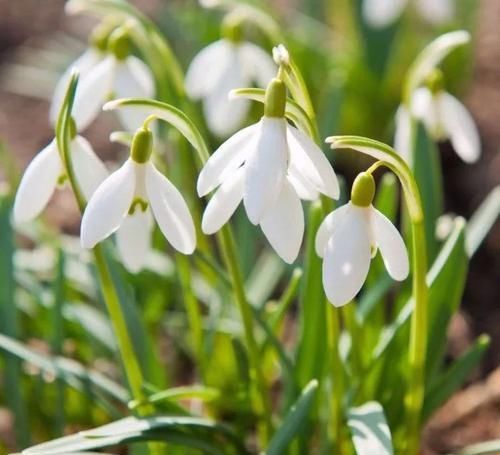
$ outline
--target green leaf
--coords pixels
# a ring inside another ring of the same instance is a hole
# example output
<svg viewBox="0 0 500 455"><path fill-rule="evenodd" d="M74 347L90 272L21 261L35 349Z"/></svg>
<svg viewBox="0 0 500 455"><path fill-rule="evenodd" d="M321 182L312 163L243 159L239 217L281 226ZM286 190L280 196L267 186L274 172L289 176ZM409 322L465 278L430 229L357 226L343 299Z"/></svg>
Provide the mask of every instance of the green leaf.
<svg viewBox="0 0 500 455"><path fill-rule="evenodd" d="M303 427L313 403L314 398L318 387L318 380L311 380L303 390L299 398L289 411L281 426L271 439L266 454L269 455L282 455L302 427Z"/></svg>
<svg viewBox="0 0 500 455"><path fill-rule="evenodd" d="M293 122L299 128L309 135L311 137L315 137L315 128L309 117L302 107L295 101L290 98L287 98L285 116ZM230 97L235 99L244 98L264 103L265 99L265 90L256 88L240 88L242 89L237 89L230 92Z"/></svg>
<svg viewBox="0 0 500 455"><path fill-rule="evenodd" d="M466 232L466 249L469 257L472 257L497 220L500 214L500 186L493 189L472 216L467 225Z"/></svg>
<svg viewBox="0 0 500 455"><path fill-rule="evenodd" d="M220 394L219 390L214 388L202 386L180 386L161 391L150 395L147 399L147 403L155 403L166 400L175 401L189 399L197 399L206 402L215 400L219 398ZM129 403L129 409L133 409L143 403L134 400Z"/></svg>
<svg viewBox="0 0 500 455"><path fill-rule="evenodd" d="M426 394L423 412L424 419L428 418L431 414L443 404L454 392L460 388L467 379L472 371L476 368L483 357L490 344L490 338L486 335L481 335L470 348L449 367L431 386Z"/></svg>
<svg viewBox="0 0 500 455"><path fill-rule="evenodd" d="M355 408L351 408L348 413L348 425L351 431L352 439L357 455L393 455L393 450L391 433L384 414L382 406L377 402L372 401Z"/></svg>
<svg viewBox="0 0 500 455"><path fill-rule="evenodd" d="M0 194L0 321L0 333L15 337L19 336L18 310L14 298L15 292L14 266L13 262L14 254L14 240L12 227L10 223L12 200L8 194ZM13 355L6 355L2 375L2 387L5 393L5 399L14 416L16 441L22 446L30 443L29 428L27 417L27 410L24 403L20 385L22 376L20 362Z"/></svg>
<svg viewBox="0 0 500 455"><path fill-rule="evenodd" d="M189 117L177 108L168 104L158 101L149 99L130 98L126 99L119 99L108 102L102 108L106 111L118 109L130 109L142 112L145 119L149 116L153 116L166 122L174 126L189 142L196 150L202 163L206 162L209 157L209 153L208 148L201 134L198 129Z"/></svg>
<svg viewBox="0 0 500 455"><path fill-rule="evenodd" d="M203 418L180 416L160 416L147 418L128 417L97 428L37 445L23 451L22 455L61 455L75 452L92 450L141 441L159 440L170 441L188 446L205 449L209 453L220 455L226 453L218 449L213 437L224 438L226 443L230 443L244 454L248 453L228 427Z"/></svg>
<svg viewBox="0 0 500 455"><path fill-rule="evenodd" d="M74 360L62 357L55 357L44 355L29 348L23 344L7 336L0 334L0 349L10 353L15 356L33 365L63 381L68 385L84 393L88 392L90 384L108 396L122 403L127 403L129 399L128 392L120 385L97 372L86 368Z"/></svg>
<svg viewBox="0 0 500 455"><path fill-rule="evenodd" d="M296 376L301 387L308 383L312 378L321 378L324 365L324 354L326 335L326 312L327 304L324 294L321 276L321 260L315 253L315 238L317 230L323 218L323 210L319 203L311 204L307 231L306 254L302 286L299 303L300 307L299 332L296 360Z"/></svg>
<svg viewBox="0 0 500 455"><path fill-rule="evenodd" d="M419 122L416 126L415 158L413 164L413 171L415 179L419 188L424 212L424 221L427 249L427 256L430 263L433 260L438 249L438 245L435 232L438 217L442 215L443 211L443 190L442 173L440 161L439 151L433 140L429 137L423 124Z"/></svg>
<svg viewBox="0 0 500 455"><path fill-rule="evenodd" d="M464 283L455 283L455 277L454 272L459 270L464 265L456 262L452 258L459 256L463 248L463 236L464 224L463 219L459 218L455 221L455 227L440 251L431 268L427 275L427 282L429 286L429 311L431 315L440 310L440 303L437 297L447 299L447 286L462 285ZM394 321L383 330L374 351L373 362L377 362L378 360L395 341L402 330L406 327L412 312L413 302L411 299L400 311ZM439 331L440 337L444 336L443 326L435 328Z"/></svg>

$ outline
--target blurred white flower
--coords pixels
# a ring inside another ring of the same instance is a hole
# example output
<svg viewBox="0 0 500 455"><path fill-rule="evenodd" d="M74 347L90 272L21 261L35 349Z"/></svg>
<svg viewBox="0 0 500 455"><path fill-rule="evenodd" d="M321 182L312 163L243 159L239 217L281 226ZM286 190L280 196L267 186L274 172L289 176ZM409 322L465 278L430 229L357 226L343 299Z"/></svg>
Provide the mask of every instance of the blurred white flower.
<svg viewBox="0 0 500 455"><path fill-rule="evenodd" d="M80 80L83 80L91 73L95 66L105 58L106 53L94 47L90 47L69 66L60 78L56 85L52 98L49 116L52 125L55 125L58 117L71 76L73 69L78 71Z"/></svg>
<svg viewBox="0 0 500 455"><path fill-rule="evenodd" d="M392 278L399 281L405 280L409 272L409 263L407 251L401 235L388 218L371 205L367 206L359 206L351 202L335 210L324 219L317 233L315 246L317 254L324 259L323 264L323 285L327 296L330 302L337 307L345 304L352 300L360 290L367 276L371 260L379 248L386 268Z"/></svg>
<svg viewBox="0 0 500 455"><path fill-rule="evenodd" d="M138 271L143 267L151 245L152 218L154 218L165 237L175 249L185 254L190 254L195 250L196 238L194 225L187 205L179 191L154 165L150 160L151 149L141 155L145 158L138 159L134 154L134 145L132 145L131 157L116 171L109 176L98 188L89 202L83 216L81 228L81 243L83 248L91 248L117 231L117 246L125 266L132 272ZM151 131L147 130L139 130L138 134L148 135L147 142L152 143Z"/></svg>
<svg viewBox="0 0 500 455"><path fill-rule="evenodd" d="M199 176L197 185L198 195L203 196L217 188L215 193L208 203L202 219L202 230L207 234L211 234L219 230L230 218L239 204L243 200L247 215L252 223L260 226L271 245L287 264L293 262L298 255L304 231L304 218L300 199L314 200L322 193L335 199L339 198L339 187L336 175L326 157L318 146L306 135L294 127L288 124L285 118L264 116L259 122L238 132L219 147L206 163Z"/></svg>
<svg viewBox="0 0 500 455"><path fill-rule="evenodd" d="M378 28L387 27L398 19L411 0L364 0L362 8L363 16L367 23L373 27ZM450 21L453 17L455 10L454 0L413 0L412 2L418 13L428 22L432 24L437 25Z"/></svg>
<svg viewBox="0 0 500 455"><path fill-rule="evenodd" d="M148 66L142 60L130 54L130 43L126 30L117 29L109 37L106 50L100 50L94 47L88 50L71 65L58 82L53 97L50 113L51 122L55 124L67 87L72 70L76 69L79 73L79 83L76 91L73 109L73 116L80 131L84 130L92 123L100 112L103 105L111 98L153 98L155 93L155 84L153 76ZM124 110L118 112L119 119L127 131L135 131L143 122L145 116L134 110Z"/></svg>
<svg viewBox="0 0 500 455"><path fill-rule="evenodd" d="M457 99L442 89L434 93L428 88L422 87L414 92L411 102L411 114L417 119L423 122L429 135L436 141L449 139L457 155L465 162L472 163L479 159L481 152L481 146L479 133L472 117L464 105ZM409 158L410 128L410 117L407 108L399 107L396 117L395 148L408 162Z"/></svg>
<svg viewBox="0 0 500 455"><path fill-rule="evenodd" d="M41 213L48 203L57 186L63 184L66 179L65 169L55 139L37 154L28 166L21 180L16 196L13 210L14 222L19 224L31 221ZM81 136L76 135L70 144L71 153L77 181L83 193L84 197L88 200L102 181L107 177L108 173L105 166L95 153L87 140Z"/></svg>
<svg viewBox="0 0 500 455"><path fill-rule="evenodd" d="M224 38L209 45L196 55L191 63L186 76L186 90L192 99L201 99L207 124L211 131L219 137L226 137L233 132L242 124L249 110L249 100L229 100L228 95L231 90L250 86L254 83L264 88L276 72L276 68L270 55L259 47L251 43L242 41L234 41Z"/></svg>

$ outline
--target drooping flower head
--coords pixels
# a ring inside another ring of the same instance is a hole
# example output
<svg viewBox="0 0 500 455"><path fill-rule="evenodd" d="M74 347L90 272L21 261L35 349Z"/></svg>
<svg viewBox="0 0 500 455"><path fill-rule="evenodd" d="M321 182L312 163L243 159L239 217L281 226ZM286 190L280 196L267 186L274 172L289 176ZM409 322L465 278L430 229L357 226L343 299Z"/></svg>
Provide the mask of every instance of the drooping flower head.
<svg viewBox="0 0 500 455"><path fill-rule="evenodd" d="M364 0L362 7L363 16L367 23L373 27L378 28L387 27L396 21L401 15L410 2L410 0ZM453 18L455 10L454 0L414 0L412 3L419 14L430 24L437 25L448 22Z"/></svg>
<svg viewBox="0 0 500 455"><path fill-rule="evenodd" d="M62 186L66 180L66 172L55 138L48 145L37 154L28 166L21 180L15 199L13 211L15 224L19 224L31 221L41 213L48 203L57 187ZM81 189L84 197L88 200L99 185L108 175L106 168L93 150L89 142L77 133L77 124L72 120L71 125L71 137L70 148L77 182Z"/></svg>
<svg viewBox="0 0 500 455"><path fill-rule="evenodd" d="M403 107L399 108L396 117L395 149L408 161L410 161L408 145L411 140L410 115L423 123L429 135L436 141L449 140L458 156L467 163L473 163L479 159L481 151L480 137L473 118L464 105L456 98L444 90L442 76L440 70L434 70L427 78L425 85L415 90L410 100L410 111Z"/></svg>
<svg viewBox="0 0 500 455"><path fill-rule="evenodd" d="M249 102L245 100L229 100L228 96L231 90L244 87L248 87L255 83L260 87L265 87L276 72L276 68L271 57L264 50L252 43L243 40L241 23L229 21L223 24L221 39L209 45L196 55L189 67L186 77L186 89L190 97L195 100L202 100L204 113L209 128L216 136L225 137L234 132L242 123L249 111Z"/></svg>
<svg viewBox="0 0 500 455"><path fill-rule="evenodd" d="M339 185L332 167L319 147L304 133L288 123L285 117L286 87L280 79L272 79L266 91L264 115L259 122L236 133L216 150L205 165L198 178L197 189L199 195L204 196L216 189L215 195L210 199L203 216L202 228L205 233L212 234L221 228L230 218L242 200L249 220L254 224L260 226L271 245L285 262L292 263L298 255L304 231L304 218L300 199L315 200L321 193L336 199L339 195Z"/></svg>
<svg viewBox="0 0 500 455"><path fill-rule="evenodd" d="M83 215L81 230L81 243L83 248L92 248L98 243L116 232L118 250L125 265L131 272L139 271L144 265L151 243L151 232L154 218L164 236L175 249L185 254L190 254L195 250L196 238L194 225L187 205L179 191L155 166L151 161L153 142L152 132L145 126L137 130L132 143L130 156L124 164L101 184L90 200Z"/></svg>
<svg viewBox="0 0 500 455"><path fill-rule="evenodd" d="M318 256L323 257L323 269L322 276L325 292L330 302L336 306L341 306L352 300L361 289L369 270L371 260L379 249L387 271L392 278L399 281L405 280L409 272L409 262L406 248L401 236L390 220L372 206L375 189L375 185L372 175L366 172L358 175L353 185L350 202L336 209L325 218L317 232L315 245Z"/></svg>
<svg viewBox="0 0 500 455"><path fill-rule="evenodd" d="M56 87L51 108L51 118L54 120L60 107L71 71L76 67L80 73L80 82L76 92L73 113L76 122L81 130L85 129L96 118L105 102L112 98L153 98L155 91L155 83L150 70L144 62L131 54L131 44L129 32L126 26L117 27L110 35L108 30L99 34L98 38L93 40L94 44L91 49L86 52L64 73ZM143 116L128 111L118 112L120 120L127 131L134 131L142 124Z"/></svg>

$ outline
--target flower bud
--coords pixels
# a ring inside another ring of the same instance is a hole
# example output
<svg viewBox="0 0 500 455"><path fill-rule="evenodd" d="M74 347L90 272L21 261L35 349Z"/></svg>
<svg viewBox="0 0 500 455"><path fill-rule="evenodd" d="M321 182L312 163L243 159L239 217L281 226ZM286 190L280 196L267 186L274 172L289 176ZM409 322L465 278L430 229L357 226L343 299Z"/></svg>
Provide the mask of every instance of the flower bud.
<svg viewBox="0 0 500 455"><path fill-rule="evenodd" d="M134 136L132 141L130 153L130 157L137 163L142 164L146 162L150 159L152 151L153 143L153 136L152 131L144 127L140 127L136 132Z"/></svg>
<svg viewBox="0 0 500 455"><path fill-rule="evenodd" d="M355 205L361 207L366 207L370 206L374 198L375 192L375 182L373 176L367 172L363 172L358 174L353 184L351 192L351 202Z"/></svg>
<svg viewBox="0 0 500 455"><path fill-rule="evenodd" d="M285 116L286 100L286 85L281 79L273 78L269 84L266 90L264 106L264 115L267 117L273 117L282 118Z"/></svg>
<svg viewBox="0 0 500 455"><path fill-rule="evenodd" d="M121 27L116 30L109 36L108 45L108 50L119 60L124 60L130 55L131 51L131 43L129 34L127 30Z"/></svg>

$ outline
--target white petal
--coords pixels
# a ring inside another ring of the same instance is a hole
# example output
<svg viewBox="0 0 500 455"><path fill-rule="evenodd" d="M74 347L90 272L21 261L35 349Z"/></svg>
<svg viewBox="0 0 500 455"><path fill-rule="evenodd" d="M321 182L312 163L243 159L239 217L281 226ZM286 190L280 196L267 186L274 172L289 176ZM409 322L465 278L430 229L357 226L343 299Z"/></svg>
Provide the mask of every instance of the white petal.
<svg viewBox="0 0 500 455"><path fill-rule="evenodd" d="M226 40L222 39L211 44L205 48L195 56L188 69L185 81L186 89L191 98L198 99L205 96L210 93L213 89L222 79L234 51L233 45Z"/></svg>
<svg viewBox="0 0 500 455"><path fill-rule="evenodd" d="M351 206L350 210L334 230L328 242L324 257L323 268L323 285L327 296L331 303L337 306L341 306L352 300L360 290L366 278L370 264L370 239L366 208Z"/></svg>
<svg viewBox="0 0 500 455"><path fill-rule="evenodd" d="M119 62L116 67L116 71L113 88L115 98L150 98L154 97L154 80L148 66L141 60L130 55L124 62ZM128 131L134 131L141 126L146 117L141 110L132 108L117 109L117 113L122 123Z"/></svg>
<svg viewBox="0 0 500 455"><path fill-rule="evenodd" d="M285 262L290 263L294 262L299 252L302 241L304 230L304 218L303 211L299 197L290 183L286 179L283 183L281 191L275 205L265 215L260 224L264 234L275 251Z"/></svg>
<svg viewBox="0 0 500 455"><path fill-rule="evenodd" d="M59 176L63 173L63 169L55 140L54 140L36 155L26 169L19 186L16 196L13 210L14 216L14 222L18 224L30 221L40 214L47 204L51 197L56 187Z"/></svg>
<svg viewBox="0 0 500 455"><path fill-rule="evenodd" d="M338 180L332 167L322 150L306 135L291 125L287 125L287 137L290 153L291 165L300 172L320 192L334 199L338 199L340 192Z"/></svg>
<svg viewBox="0 0 500 455"><path fill-rule="evenodd" d="M137 206L133 214L126 216L116 234L117 248L124 265L130 272L135 273L140 271L145 265L146 259L151 247L152 216L149 210L143 211Z"/></svg>
<svg viewBox="0 0 500 455"><path fill-rule="evenodd" d="M417 0L416 5L420 13L429 23L437 25L451 21L453 18L455 10L453 0Z"/></svg>
<svg viewBox="0 0 500 455"><path fill-rule="evenodd" d="M362 8L363 16L366 22L373 27L381 28L389 25L398 19L407 4L407 0L364 0Z"/></svg>
<svg viewBox="0 0 500 455"><path fill-rule="evenodd" d="M222 183L208 203L202 218L202 229L205 234L212 234L216 232L230 219L243 197L244 167L240 167Z"/></svg>
<svg viewBox="0 0 500 455"><path fill-rule="evenodd" d="M404 158L407 163L411 164L411 143L412 139L411 128L411 119L408 110L404 105L400 105L396 113L395 120L395 126L394 149Z"/></svg>
<svg viewBox="0 0 500 455"><path fill-rule="evenodd" d="M305 200L313 201L319 199L319 193L310 182L305 179L301 174L291 167L289 167L287 179L291 183L300 199Z"/></svg>
<svg viewBox="0 0 500 455"><path fill-rule="evenodd" d="M334 231L341 221L347 216L351 206L351 202L336 209L329 214L325 218L319 227L316 234L315 243L315 248L316 252L319 257L323 257L325 252L326 246Z"/></svg>
<svg viewBox="0 0 500 455"><path fill-rule="evenodd" d="M146 169L146 190L154 217L159 225L161 231L172 246L179 251L185 254L190 254L194 251L196 244L196 235L194 225L188 208L182 196L175 186L162 174L156 169L152 163L148 163Z"/></svg>
<svg viewBox="0 0 500 455"><path fill-rule="evenodd" d="M52 125L55 125L61 107L65 96L73 69L78 70L79 74L80 83L89 73L103 58L103 54L96 49L90 48L74 61L62 75L56 85L52 98L49 117Z"/></svg>
<svg viewBox="0 0 500 455"><path fill-rule="evenodd" d="M481 152L481 147L479 134L473 118L463 104L458 99L447 93L443 92L437 95L437 101L440 113L440 119L443 127L449 137L455 151L465 162L471 163L478 160Z"/></svg>
<svg viewBox="0 0 500 455"><path fill-rule="evenodd" d="M130 208L133 198L136 185L135 175L136 171L134 162L129 158L120 168L109 176L97 189L88 203L82 219L81 230L81 243L83 248L92 248L99 242L106 238L118 229L122 223Z"/></svg>
<svg viewBox="0 0 500 455"><path fill-rule="evenodd" d="M373 232L373 237L381 253L385 266L391 277L396 280L401 281L407 278L409 271L409 262L407 250L403 240L399 232L389 219L376 209L371 206L371 224Z"/></svg>
<svg viewBox="0 0 500 455"><path fill-rule="evenodd" d="M258 131L260 123L257 123L241 130L226 141L212 154L200 173L197 182L197 193L201 197L207 194L219 185L244 162L248 154L254 146L258 135Z"/></svg>
<svg viewBox="0 0 500 455"><path fill-rule="evenodd" d="M71 143L71 151L76 177L79 185L87 201L88 201L101 183L107 178L109 174L104 164L95 153L87 140L81 136L77 136Z"/></svg>
<svg viewBox="0 0 500 455"><path fill-rule="evenodd" d="M277 68L270 54L264 51L264 50L252 43L246 42L241 45L240 50L241 55L245 68L246 73L248 74L252 81L255 81L259 87L265 88L273 77L276 76Z"/></svg>
<svg viewBox="0 0 500 455"><path fill-rule="evenodd" d="M104 103L112 91L113 80L116 66L116 59L112 56L108 56L99 63L94 68L81 82L77 87L74 105L72 113L79 131L84 130L99 114Z"/></svg>
<svg viewBox="0 0 500 455"><path fill-rule="evenodd" d="M286 120L279 118L262 117L260 129L255 150L248 156L245 166L246 170L244 188L244 204L248 217L253 224L259 224L268 209L274 206L280 192L286 173L288 156L286 134Z"/></svg>
<svg viewBox="0 0 500 455"><path fill-rule="evenodd" d="M429 134L436 140L438 140L440 136L440 120L438 114L437 106L434 98L431 92L428 88L423 87L418 89L413 93L411 101L411 110L413 115L424 124Z"/></svg>

